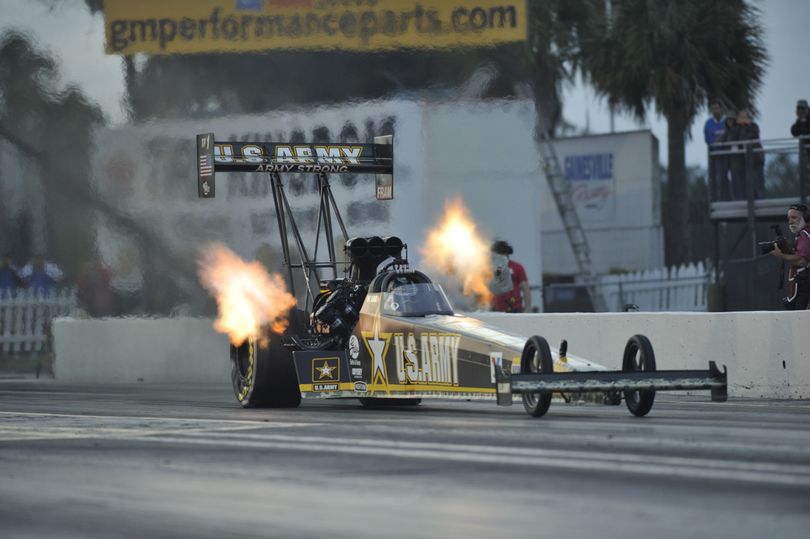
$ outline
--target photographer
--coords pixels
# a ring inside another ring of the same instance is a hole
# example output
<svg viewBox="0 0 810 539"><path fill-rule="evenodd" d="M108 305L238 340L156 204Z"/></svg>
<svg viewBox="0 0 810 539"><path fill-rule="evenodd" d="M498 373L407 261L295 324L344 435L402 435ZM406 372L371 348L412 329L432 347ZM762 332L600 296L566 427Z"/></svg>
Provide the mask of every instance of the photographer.
<svg viewBox="0 0 810 539"><path fill-rule="evenodd" d="M807 309L810 296L810 271L808 267L810 263L810 224L810 208L803 204L790 205L787 213L788 227L794 235L794 247L792 251L782 242L778 241L773 243L773 249L770 254L789 263L788 284L788 295L784 300L785 310L803 310Z"/></svg>

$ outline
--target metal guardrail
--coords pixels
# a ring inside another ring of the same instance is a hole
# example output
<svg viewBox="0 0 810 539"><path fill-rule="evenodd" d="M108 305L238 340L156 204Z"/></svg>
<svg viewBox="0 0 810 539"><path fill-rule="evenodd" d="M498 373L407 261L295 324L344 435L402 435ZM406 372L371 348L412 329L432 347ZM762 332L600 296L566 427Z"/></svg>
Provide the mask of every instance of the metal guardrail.
<svg viewBox="0 0 810 539"><path fill-rule="evenodd" d="M743 219L749 217L783 217L786 206L799 200L806 201L810 190L810 135L797 138L765 139L716 142L708 150L708 168L710 196L710 218L715 220ZM777 158L784 169L782 178L766 174L769 167ZM795 170L795 178L790 174Z"/></svg>
<svg viewBox="0 0 810 539"><path fill-rule="evenodd" d="M681 311L696 312L704 312L708 311L707 288L712 281L712 273L702 263L638 272L604 275L598 276L594 284L604 298L608 312L622 312L629 305L637 306L639 310L649 312ZM556 283L543 286L542 290L547 303L554 303L557 297L570 291L587 287L586 283ZM536 290L541 287L529 287Z"/></svg>

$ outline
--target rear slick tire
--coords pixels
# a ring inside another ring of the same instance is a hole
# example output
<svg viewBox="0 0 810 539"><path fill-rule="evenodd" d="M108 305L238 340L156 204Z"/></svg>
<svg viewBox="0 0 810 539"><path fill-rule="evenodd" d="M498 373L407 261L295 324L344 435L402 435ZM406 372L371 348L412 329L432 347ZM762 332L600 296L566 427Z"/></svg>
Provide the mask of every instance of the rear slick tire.
<svg viewBox="0 0 810 539"><path fill-rule="evenodd" d="M553 373L553 361L549 346L547 342L543 337L537 336L532 336L527 342L524 348L521 358L521 373ZM529 415L533 417L541 417L547 413L552 399L552 392L541 392L539 393L523 393L522 397L524 408Z"/></svg>
<svg viewBox="0 0 810 539"><path fill-rule="evenodd" d="M653 348L648 338L643 335L634 335L629 339L624 352L621 370L629 372L645 371L649 372L656 371L656 363ZM646 390L642 391L623 391L624 397L627 408L632 414L638 417L644 416L651 410L655 397L655 390Z"/></svg>
<svg viewBox="0 0 810 539"><path fill-rule="evenodd" d="M232 369L231 376L233 389L238 402L244 407L291 408L300 406L301 397L291 352L284 348L280 334L268 333L269 343L264 344L252 336L240 346L230 345L230 354Z"/></svg>

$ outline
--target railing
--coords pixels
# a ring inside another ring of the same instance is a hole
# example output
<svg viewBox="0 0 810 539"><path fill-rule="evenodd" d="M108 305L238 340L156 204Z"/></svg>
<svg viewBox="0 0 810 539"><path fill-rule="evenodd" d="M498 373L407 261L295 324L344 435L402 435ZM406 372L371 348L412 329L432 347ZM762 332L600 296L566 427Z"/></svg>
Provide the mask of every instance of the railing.
<svg viewBox="0 0 810 539"><path fill-rule="evenodd" d="M810 193L810 135L797 138L731 141L714 143L709 149L709 159L710 215L712 219L736 219L759 216L783 216L787 205L806 199Z"/></svg>
<svg viewBox="0 0 810 539"><path fill-rule="evenodd" d="M47 351L49 347L51 320L58 316L68 315L77 306L77 300L75 287L54 291L44 296L28 289L18 289L15 294L0 299L0 353L7 354L38 352Z"/></svg>
<svg viewBox="0 0 810 539"><path fill-rule="evenodd" d="M711 282L712 276L703 263L694 264L629 273L604 275L597 277L597 286L604 298L609 312L619 312L624 310L627 305L636 305L640 311L681 311L704 312L708 310L707 299L707 287ZM545 287L545 298L551 301L562 292L586 286L584 284L573 283L569 284L552 284Z"/></svg>

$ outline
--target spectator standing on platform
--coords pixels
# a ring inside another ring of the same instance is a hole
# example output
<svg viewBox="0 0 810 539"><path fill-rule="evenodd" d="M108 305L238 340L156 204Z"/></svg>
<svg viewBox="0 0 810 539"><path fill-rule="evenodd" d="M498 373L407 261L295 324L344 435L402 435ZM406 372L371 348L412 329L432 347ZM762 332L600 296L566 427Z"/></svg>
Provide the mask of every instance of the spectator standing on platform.
<svg viewBox="0 0 810 539"><path fill-rule="evenodd" d="M807 158L805 163L807 167L810 167L810 107L808 107L808 102L804 98L797 101L796 112L797 119L791 127L791 133L793 137L807 137L803 139L802 145L805 149L805 154Z"/></svg>
<svg viewBox="0 0 810 539"><path fill-rule="evenodd" d="M712 99L709 104L709 109L711 113L711 117L706 120L704 127L704 138L710 152L709 161L709 169L716 185L716 195L719 200L730 200L730 188L728 174L729 170L728 163L728 157L725 155L711 155L711 151L721 151L727 148L715 144L722 141L726 132L726 120L721 103L716 99Z"/></svg>
<svg viewBox="0 0 810 539"><path fill-rule="evenodd" d="M0 258L0 298L5 298L14 297L16 294L16 290L23 285L23 282L19 275L18 269L14 266L11 257L7 254L3 254Z"/></svg>
<svg viewBox="0 0 810 539"><path fill-rule="evenodd" d="M733 200L747 200L747 180L753 181L754 198L763 198L765 194L764 181L764 155L761 150L759 127L752 119L750 111L742 108L737 114L735 125L729 128L724 137L725 141L735 141L745 142L745 144L734 145L732 149L742 152L731 156L730 162ZM746 152L749 147L753 150L751 162L751 171L747 170L746 161ZM751 178L746 177L750 172Z"/></svg>
<svg viewBox="0 0 810 539"><path fill-rule="evenodd" d="M519 263L508 258L513 252L512 246L505 241L499 240L494 243L491 249L492 253L503 256L507 258L507 268L511 276L512 286L511 290L497 295L493 295L490 308L494 311L516 313L525 312L531 312L531 296L528 281L524 267Z"/></svg>
<svg viewBox="0 0 810 539"><path fill-rule="evenodd" d="M48 262L40 255L35 255L20 271L20 275L26 286L32 290L35 294L45 296L49 294L53 285L60 281L63 277L63 273L59 267L54 263Z"/></svg>
<svg viewBox="0 0 810 539"><path fill-rule="evenodd" d="M791 133L793 137L810 136L810 109L807 100L801 99L797 101L796 112L797 119L791 127ZM806 144L810 145L810 140L808 140Z"/></svg>

